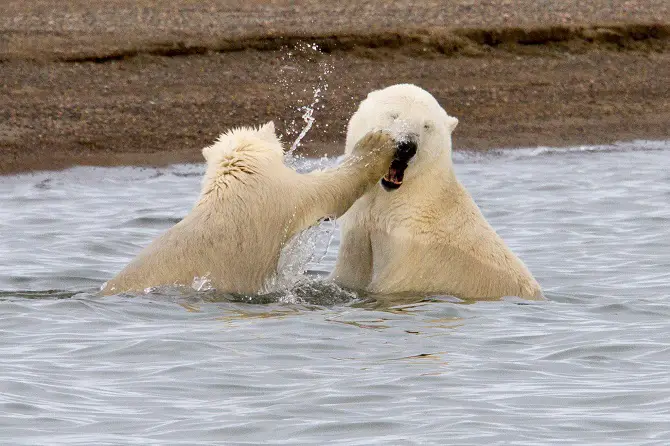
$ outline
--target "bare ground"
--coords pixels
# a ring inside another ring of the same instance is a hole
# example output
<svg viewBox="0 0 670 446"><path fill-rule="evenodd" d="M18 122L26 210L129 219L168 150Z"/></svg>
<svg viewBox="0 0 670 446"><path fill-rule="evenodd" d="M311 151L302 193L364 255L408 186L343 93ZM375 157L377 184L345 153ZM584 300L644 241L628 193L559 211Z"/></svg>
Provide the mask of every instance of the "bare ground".
<svg viewBox="0 0 670 446"><path fill-rule="evenodd" d="M48 0L30 2L7 1L0 10L0 173L62 168L72 165L159 164L201 160L200 149L230 126L257 124L274 118L289 144L302 125L300 106L311 104L315 87L326 87L315 112L316 123L302 147L308 154L341 153L346 122L358 103L371 89L409 81L427 89L461 122L453 138L457 148L477 149L546 145L560 146L637 139L667 139L670 119L670 47L669 7L665 1L528 2L499 0L484 2L426 2L409 9L406 2L370 2L358 7L353 3L291 2L134 2L68 2L67 8ZM324 52L292 49L299 41L317 43ZM402 29L403 18L417 26Z"/></svg>

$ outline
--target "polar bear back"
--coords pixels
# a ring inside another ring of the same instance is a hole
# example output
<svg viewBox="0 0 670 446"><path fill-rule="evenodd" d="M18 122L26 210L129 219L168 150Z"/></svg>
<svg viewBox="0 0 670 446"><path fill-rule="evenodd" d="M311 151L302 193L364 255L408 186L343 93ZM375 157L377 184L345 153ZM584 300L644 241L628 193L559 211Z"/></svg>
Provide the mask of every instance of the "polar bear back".
<svg viewBox="0 0 670 446"><path fill-rule="evenodd" d="M225 197L210 197L199 201L191 212L181 221L153 241L107 285L110 291L119 290L141 291L148 287L163 285L190 285L196 277L207 277L215 288L222 290L234 290L241 293L252 293L262 289L266 279L274 273L281 248L287 237L293 234L302 221L294 221L291 214L296 212L294 207L282 207L273 194L285 195L291 192L283 189L289 181L282 181L280 172L275 170L272 176L263 176L248 188L239 188ZM295 178L290 184L297 188ZM259 217L259 209L263 210L262 218Z"/></svg>

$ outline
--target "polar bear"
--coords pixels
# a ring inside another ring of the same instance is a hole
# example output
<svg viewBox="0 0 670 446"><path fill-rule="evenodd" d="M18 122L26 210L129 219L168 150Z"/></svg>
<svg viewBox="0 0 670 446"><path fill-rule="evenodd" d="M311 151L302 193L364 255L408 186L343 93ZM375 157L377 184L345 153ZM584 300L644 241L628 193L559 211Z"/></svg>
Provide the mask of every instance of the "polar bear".
<svg viewBox="0 0 670 446"><path fill-rule="evenodd" d="M381 131L364 136L340 165L332 169L301 174L283 164L284 151L271 122L258 129L240 128L221 135L214 145L202 149L207 165L200 195L194 207L185 218L151 243L115 277L103 286L102 294L114 294L122 292L141 292L147 288L165 285L191 285L195 277L207 276L218 291L248 294L262 292L267 282L276 272L281 249L290 238L327 216L339 217L371 186L378 182L388 168L394 155L395 143Z"/></svg>
<svg viewBox="0 0 670 446"><path fill-rule="evenodd" d="M335 268L330 277L340 285L377 294L411 293L426 294L448 294L468 299L514 296L538 300L543 297L540 287L522 261L515 256L485 219L470 195L456 178L451 159L451 134L458 123L457 119L448 115L431 94L415 85L400 84L370 93L349 121L345 152L351 153L362 136L373 130L385 129L399 142L396 156L383 180L357 200L341 219L341 243Z"/></svg>

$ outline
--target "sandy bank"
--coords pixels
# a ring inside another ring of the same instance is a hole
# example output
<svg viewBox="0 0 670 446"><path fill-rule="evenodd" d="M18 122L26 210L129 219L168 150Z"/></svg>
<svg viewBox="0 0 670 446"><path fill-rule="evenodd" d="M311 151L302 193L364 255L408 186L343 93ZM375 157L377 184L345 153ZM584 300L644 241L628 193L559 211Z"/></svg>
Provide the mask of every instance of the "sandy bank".
<svg viewBox="0 0 670 446"><path fill-rule="evenodd" d="M598 143L642 138L667 140L670 110L670 5L661 0L572 2L486 1L425 2L410 7L410 2L337 2L229 2L150 1L67 2L36 0L27 5L14 0L0 6L0 173L69 166L75 164L157 164L200 160L200 149L222 131L234 125L257 124L273 118L290 143L303 122L301 106L312 104L315 87L321 87L321 99L314 114L316 123L302 147L311 154L339 153L347 119L368 91L399 82L417 83L432 92L450 113L462 120L455 135L456 148L481 149L504 147ZM290 51L301 42L316 43L322 50Z"/></svg>

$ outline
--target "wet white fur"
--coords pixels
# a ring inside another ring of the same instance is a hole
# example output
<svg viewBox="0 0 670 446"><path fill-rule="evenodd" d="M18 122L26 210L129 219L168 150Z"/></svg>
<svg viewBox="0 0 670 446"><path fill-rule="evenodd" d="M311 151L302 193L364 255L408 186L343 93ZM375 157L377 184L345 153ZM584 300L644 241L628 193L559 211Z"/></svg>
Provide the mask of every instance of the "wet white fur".
<svg viewBox="0 0 670 446"><path fill-rule="evenodd" d="M507 296L542 298L540 286L520 259L516 257L485 219L469 194L455 176L451 156L451 135L458 122L456 118L449 116L430 93L414 85L402 84L371 92L350 120L345 151L349 154L357 141L372 129L385 129L398 139L409 133L418 134L418 151L406 170L403 184L398 190L388 191L377 185L360 198L340 220L342 239L336 267L331 277L341 285L374 293L385 294L397 293L448 294L464 298L493 298Z"/></svg>
<svg viewBox="0 0 670 446"><path fill-rule="evenodd" d="M291 237L327 216L339 217L370 187L382 177L393 156L394 146L389 137L380 133L368 135L337 168L302 174L284 165L283 149L271 122L259 129L240 128L221 135L217 142L202 151L208 164L199 199L189 214L180 222L157 238L114 278L106 284L103 293L140 292L149 287L168 285L190 285L195 277L208 276L216 290L225 292L254 293L262 291L265 284L275 274L281 248Z"/></svg>

